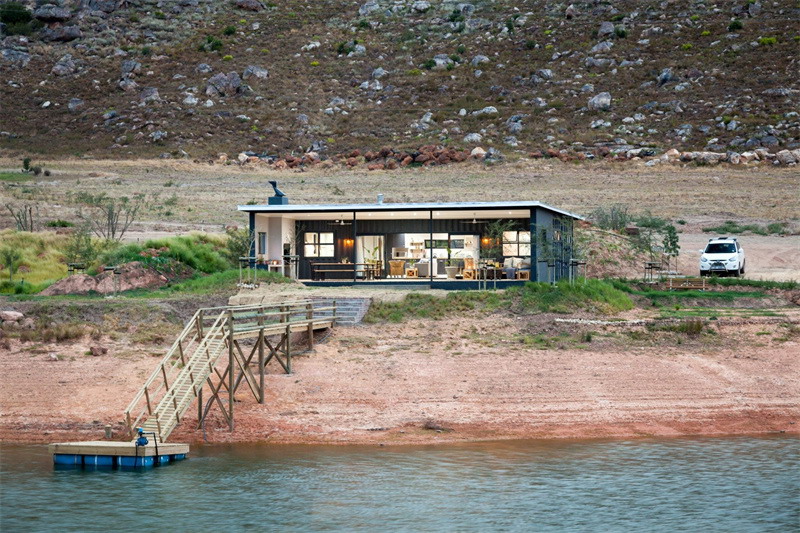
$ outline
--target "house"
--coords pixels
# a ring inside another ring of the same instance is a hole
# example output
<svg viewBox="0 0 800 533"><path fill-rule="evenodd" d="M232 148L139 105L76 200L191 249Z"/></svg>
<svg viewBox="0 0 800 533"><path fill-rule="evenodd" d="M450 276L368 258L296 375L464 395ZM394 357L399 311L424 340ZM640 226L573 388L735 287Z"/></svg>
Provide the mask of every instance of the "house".
<svg viewBox="0 0 800 533"><path fill-rule="evenodd" d="M381 194L375 204L333 204L293 205L276 187L276 195L263 205L239 205L238 210L249 214L249 226L254 238L250 260L261 267L283 271L309 285L334 285L360 283L385 284L411 283L428 285L438 288L476 288L487 278L497 287L520 284L528 280L551 281L570 276L574 266L573 223L583 217L534 201L476 202L384 203Z"/></svg>

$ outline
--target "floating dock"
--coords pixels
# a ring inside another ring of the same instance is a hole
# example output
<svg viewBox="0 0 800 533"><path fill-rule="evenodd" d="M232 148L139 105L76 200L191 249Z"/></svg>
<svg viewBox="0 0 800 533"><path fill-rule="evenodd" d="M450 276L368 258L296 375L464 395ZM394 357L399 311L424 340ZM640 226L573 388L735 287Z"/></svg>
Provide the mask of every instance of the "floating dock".
<svg viewBox="0 0 800 533"><path fill-rule="evenodd" d="M171 462L185 459L189 452L189 445L177 443L159 443L157 447L152 443L145 446L136 446L134 441L122 442L100 441L89 441L85 442L58 443L50 444L48 448L56 465L85 466L93 466L114 468L121 467L133 468L138 467L151 467L167 464Z"/></svg>

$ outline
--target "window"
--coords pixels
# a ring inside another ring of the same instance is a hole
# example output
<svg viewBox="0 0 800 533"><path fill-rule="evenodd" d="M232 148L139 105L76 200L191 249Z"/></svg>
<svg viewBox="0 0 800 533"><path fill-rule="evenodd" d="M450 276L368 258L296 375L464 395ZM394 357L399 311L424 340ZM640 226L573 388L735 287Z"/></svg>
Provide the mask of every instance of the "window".
<svg viewBox="0 0 800 533"><path fill-rule="evenodd" d="M258 253L261 254L265 254L266 252L266 233L262 232L258 232Z"/></svg>
<svg viewBox="0 0 800 533"><path fill-rule="evenodd" d="M323 258L334 257L335 253L334 240L334 236L333 232L306 232L304 238L304 253L305 257L319 257Z"/></svg>
<svg viewBox="0 0 800 533"><path fill-rule="evenodd" d="M507 231L503 233L503 256L508 257L516 257L531 256L531 244L530 231Z"/></svg>

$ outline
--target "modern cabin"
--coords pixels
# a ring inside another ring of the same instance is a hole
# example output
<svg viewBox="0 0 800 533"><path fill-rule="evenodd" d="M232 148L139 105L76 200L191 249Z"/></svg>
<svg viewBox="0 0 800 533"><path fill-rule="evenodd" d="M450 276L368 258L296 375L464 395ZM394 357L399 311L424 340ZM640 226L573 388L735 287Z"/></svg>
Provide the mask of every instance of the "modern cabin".
<svg viewBox="0 0 800 533"><path fill-rule="evenodd" d="M293 205L283 196L274 196L264 205L239 205L238 210L249 214L249 225L253 238L250 261L260 267L281 271L309 285L334 285L360 283L385 284L409 283L430 285L439 288L476 288L487 280L497 287L521 284L527 281L553 281L574 275L573 225L581 216L534 201L425 203L384 203L381 195L374 204L331 204Z"/></svg>

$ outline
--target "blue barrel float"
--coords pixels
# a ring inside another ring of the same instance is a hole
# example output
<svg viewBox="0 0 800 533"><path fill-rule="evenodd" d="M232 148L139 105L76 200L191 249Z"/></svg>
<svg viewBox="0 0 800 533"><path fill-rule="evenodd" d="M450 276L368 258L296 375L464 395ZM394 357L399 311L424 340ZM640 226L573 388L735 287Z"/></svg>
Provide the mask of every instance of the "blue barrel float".
<svg viewBox="0 0 800 533"><path fill-rule="evenodd" d="M137 446L136 442L90 441L88 442L60 443L51 444L48 449L53 456L54 464L58 467L103 468L148 468L186 459L190 448L187 444L171 443L159 443L157 453L155 444L148 443Z"/></svg>

